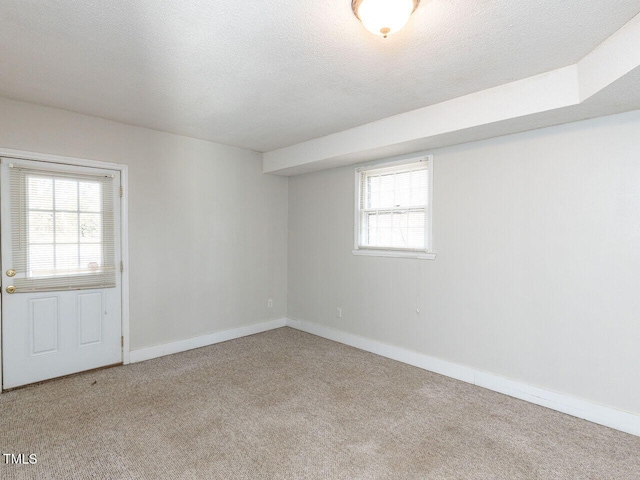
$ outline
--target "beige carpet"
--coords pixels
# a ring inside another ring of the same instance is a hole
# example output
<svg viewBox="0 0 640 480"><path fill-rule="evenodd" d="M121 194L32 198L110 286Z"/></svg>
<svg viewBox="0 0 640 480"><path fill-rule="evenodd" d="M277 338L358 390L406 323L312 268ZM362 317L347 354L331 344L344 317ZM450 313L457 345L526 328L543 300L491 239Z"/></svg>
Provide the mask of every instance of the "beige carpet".
<svg viewBox="0 0 640 480"><path fill-rule="evenodd" d="M36 465L0 465L0 478L185 479L545 479L640 479L640 438L633 436L284 327L277 330L134 365L84 374L0 395L0 453L37 453Z"/></svg>

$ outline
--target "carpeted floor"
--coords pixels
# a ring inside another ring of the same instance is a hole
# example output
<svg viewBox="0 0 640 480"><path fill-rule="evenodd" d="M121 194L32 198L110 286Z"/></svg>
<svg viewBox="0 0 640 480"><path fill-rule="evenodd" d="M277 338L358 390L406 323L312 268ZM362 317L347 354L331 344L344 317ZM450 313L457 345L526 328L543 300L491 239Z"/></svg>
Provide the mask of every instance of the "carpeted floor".
<svg viewBox="0 0 640 480"><path fill-rule="evenodd" d="M6 465L0 456L0 478L67 479L81 478L104 479L520 479L640 479L640 438L629 435L288 328L284 328L142 363L74 376L0 395L0 453L37 454L36 465Z"/></svg>

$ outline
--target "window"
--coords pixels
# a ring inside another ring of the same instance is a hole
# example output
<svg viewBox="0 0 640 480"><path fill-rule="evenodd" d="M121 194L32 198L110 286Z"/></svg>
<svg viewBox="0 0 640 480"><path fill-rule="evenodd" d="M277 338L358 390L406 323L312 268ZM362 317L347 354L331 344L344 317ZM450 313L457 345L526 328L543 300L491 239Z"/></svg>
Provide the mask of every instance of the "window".
<svg viewBox="0 0 640 480"><path fill-rule="evenodd" d="M99 288L115 286L113 190L113 180L112 176L74 174L11 166L10 177L12 232L12 265L16 271L15 286L24 291L37 291L57 289Z"/></svg>
<svg viewBox="0 0 640 480"><path fill-rule="evenodd" d="M354 254L365 255L398 256L428 259L436 258L431 251L431 189L432 181L431 156L404 162L373 167L356 169L357 192L356 197L355 246Z"/></svg>

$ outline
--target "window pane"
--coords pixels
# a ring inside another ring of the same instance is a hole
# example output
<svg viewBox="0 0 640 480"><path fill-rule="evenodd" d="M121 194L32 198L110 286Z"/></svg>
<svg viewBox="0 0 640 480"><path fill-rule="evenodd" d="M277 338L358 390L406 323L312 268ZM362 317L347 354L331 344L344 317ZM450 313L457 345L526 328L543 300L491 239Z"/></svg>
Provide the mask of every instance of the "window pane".
<svg viewBox="0 0 640 480"><path fill-rule="evenodd" d="M29 237L29 243L53 243L53 213L35 212L29 212L29 229L28 233Z"/></svg>
<svg viewBox="0 0 640 480"><path fill-rule="evenodd" d="M394 206L394 174L389 174L380 176L380 203L378 207L372 207L375 208L388 208Z"/></svg>
<svg viewBox="0 0 640 480"><path fill-rule="evenodd" d="M71 245L56 245L56 270L68 269L73 270L77 270L78 266L78 246L76 243Z"/></svg>
<svg viewBox="0 0 640 480"><path fill-rule="evenodd" d="M408 226L411 228L424 228L426 215L424 211L418 210L411 210L408 215Z"/></svg>
<svg viewBox="0 0 640 480"><path fill-rule="evenodd" d="M424 248L425 236L425 228L408 228L408 248Z"/></svg>
<svg viewBox="0 0 640 480"><path fill-rule="evenodd" d="M377 243L373 246L387 246L391 244L392 238L392 213L378 213L378 223L376 232L377 234Z"/></svg>
<svg viewBox="0 0 640 480"><path fill-rule="evenodd" d="M101 212L101 185L96 182L79 182L79 195L80 193L79 201L80 211L87 212Z"/></svg>
<svg viewBox="0 0 640 480"><path fill-rule="evenodd" d="M402 207L409 206L411 199L411 172L405 172L396 174L395 207Z"/></svg>
<svg viewBox="0 0 640 480"><path fill-rule="evenodd" d="M392 224L392 214L389 212L379 212L378 214L377 223L378 221L377 226L380 228L391 228Z"/></svg>
<svg viewBox="0 0 640 480"><path fill-rule="evenodd" d="M406 228L407 224L407 220L408 216L406 211L397 211L392 214L392 224L394 228Z"/></svg>
<svg viewBox="0 0 640 480"><path fill-rule="evenodd" d="M101 249L100 245L92 244L86 244L80 246L80 264L81 268L88 268L89 270L93 270L98 268L102 266Z"/></svg>
<svg viewBox="0 0 640 480"><path fill-rule="evenodd" d="M377 242L375 246L390 246L392 239L392 229L387 227L382 227L377 230L377 236L378 234Z"/></svg>
<svg viewBox="0 0 640 480"><path fill-rule="evenodd" d="M78 213L57 212L55 215L56 222L55 229L55 234L56 242L61 243L78 243L79 234L78 221Z"/></svg>
<svg viewBox="0 0 640 480"><path fill-rule="evenodd" d="M37 276L52 275L54 266L53 251L53 245L30 245L29 250L29 268L31 276Z"/></svg>
<svg viewBox="0 0 640 480"><path fill-rule="evenodd" d="M28 191L28 199L29 209L49 210L53 210L53 181L54 180L40 177L31 176L27 177Z"/></svg>
<svg viewBox="0 0 640 480"><path fill-rule="evenodd" d="M368 214L368 222L369 228L373 228L373 229L377 228L378 223L377 220L377 214L373 213L374 214Z"/></svg>
<svg viewBox="0 0 640 480"><path fill-rule="evenodd" d="M425 227L426 215L424 211L419 210L403 211L385 212L373 213L367 214L363 227L365 231L362 239L363 245L379 247L404 248L411 248L420 249L425 248Z"/></svg>
<svg viewBox="0 0 640 480"><path fill-rule="evenodd" d="M367 219L365 237L363 240L365 245L376 245L377 239L377 214L368 214Z"/></svg>
<svg viewBox="0 0 640 480"><path fill-rule="evenodd" d="M392 242L391 246L399 248L406 248L407 244L407 220L408 216L407 212L395 212L393 215L393 221Z"/></svg>
<svg viewBox="0 0 640 480"><path fill-rule="evenodd" d="M425 248L425 233L426 215L424 211L411 211L408 215L408 248Z"/></svg>
<svg viewBox="0 0 640 480"><path fill-rule="evenodd" d="M379 208L380 202L380 178L376 176L372 177L367 177L367 181L365 187L367 190L365 193L365 204L366 208Z"/></svg>
<svg viewBox="0 0 640 480"><path fill-rule="evenodd" d="M407 228L394 228L392 234L393 235L392 240L393 243L390 246L397 248L407 248Z"/></svg>
<svg viewBox="0 0 640 480"><path fill-rule="evenodd" d="M77 211L78 207L78 182L73 180L59 179L55 179L55 206L56 210L66 210Z"/></svg>
<svg viewBox="0 0 640 480"><path fill-rule="evenodd" d="M80 213L80 243L92 243L101 242L102 238L102 218L101 214L95 213Z"/></svg>
<svg viewBox="0 0 640 480"><path fill-rule="evenodd" d="M411 205L426 205L428 201L428 170L412 171L411 174Z"/></svg>

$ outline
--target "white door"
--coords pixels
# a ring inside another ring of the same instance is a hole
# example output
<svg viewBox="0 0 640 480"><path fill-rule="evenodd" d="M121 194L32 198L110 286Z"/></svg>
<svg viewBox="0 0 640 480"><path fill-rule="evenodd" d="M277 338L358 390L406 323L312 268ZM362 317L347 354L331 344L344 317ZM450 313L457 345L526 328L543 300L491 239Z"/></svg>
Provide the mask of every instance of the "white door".
<svg viewBox="0 0 640 480"><path fill-rule="evenodd" d="M121 331L120 214L120 173L116 171L7 158L2 158L0 169L0 233L2 260L2 347L3 390L69 374L122 362Z"/></svg>

